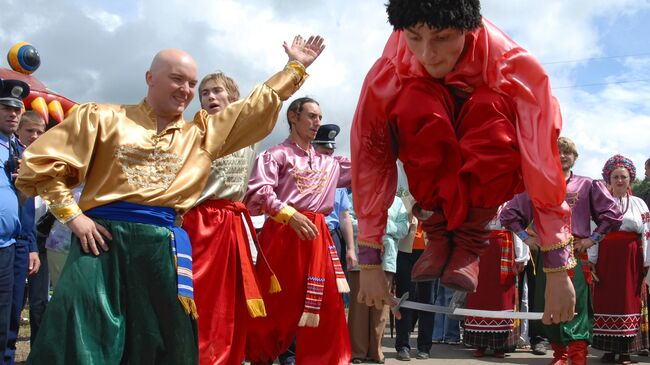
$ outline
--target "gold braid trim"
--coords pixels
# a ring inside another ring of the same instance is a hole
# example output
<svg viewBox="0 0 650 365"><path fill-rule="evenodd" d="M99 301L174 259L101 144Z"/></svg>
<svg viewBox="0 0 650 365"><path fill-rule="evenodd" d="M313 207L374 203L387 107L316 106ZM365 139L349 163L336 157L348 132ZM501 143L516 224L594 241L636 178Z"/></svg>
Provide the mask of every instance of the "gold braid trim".
<svg viewBox="0 0 650 365"><path fill-rule="evenodd" d="M383 269L383 266L380 264L360 264L359 267L362 270L372 270Z"/></svg>
<svg viewBox="0 0 650 365"><path fill-rule="evenodd" d="M65 224L78 216L82 214L82 211L74 200L70 200L69 202L57 204L50 204L49 206L50 210L55 217L63 224Z"/></svg>
<svg viewBox="0 0 650 365"><path fill-rule="evenodd" d="M554 268L548 268L544 267L542 272L549 273L564 271L574 268L577 264L576 258L575 258L573 246L572 242L571 241L570 254L567 264L563 266Z"/></svg>
<svg viewBox="0 0 650 365"><path fill-rule="evenodd" d="M568 245L572 245L572 252L573 250L573 240L574 240L573 236L570 236L567 240L559 242L559 243L549 246L541 246L540 249L543 252L548 252L554 250L560 249Z"/></svg>
<svg viewBox="0 0 650 365"><path fill-rule="evenodd" d="M306 71L304 65L300 62L296 60L291 60L293 61L290 61L286 64L285 69L289 71L293 74L294 82L296 84L298 84L302 81L306 74Z"/></svg>
<svg viewBox="0 0 650 365"><path fill-rule="evenodd" d="M358 241L358 245L361 246L367 247L379 250L381 250L384 248L383 244L378 243L374 242L366 241Z"/></svg>
<svg viewBox="0 0 650 365"><path fill-rule="evenodd" d="M576 261L572 254L568 261L567 265L561 267L553 268L543 268L543 272L546 273L552 273L557 272L566 271L575 267L576 265Z"/></svg>

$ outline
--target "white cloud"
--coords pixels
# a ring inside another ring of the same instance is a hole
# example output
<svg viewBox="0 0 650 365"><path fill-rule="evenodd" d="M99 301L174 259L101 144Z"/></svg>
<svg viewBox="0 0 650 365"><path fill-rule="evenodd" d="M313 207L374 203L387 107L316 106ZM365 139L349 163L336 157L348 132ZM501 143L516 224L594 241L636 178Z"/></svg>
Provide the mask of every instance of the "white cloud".
<svg viewBox="0 0 650 365"><path fill-rule="evenodd" d="M105 29L109 32L113 32L124 23L119 15L110 13L106 11L95 9L91 9L93 10L84 11L84 13L89 19L93 20L98 23L101 27Z"/></svg>

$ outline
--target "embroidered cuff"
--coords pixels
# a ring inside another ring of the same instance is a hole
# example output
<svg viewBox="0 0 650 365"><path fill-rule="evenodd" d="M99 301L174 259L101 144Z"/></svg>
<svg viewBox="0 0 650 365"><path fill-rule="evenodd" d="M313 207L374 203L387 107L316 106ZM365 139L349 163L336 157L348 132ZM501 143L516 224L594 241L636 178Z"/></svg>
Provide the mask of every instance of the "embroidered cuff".
<svg viewBox="0 0 650 365"><path fill-rule="evenodd" d="M296 209L290 206L286 206L280 210L276 215L271 217L275 221L286 225L294 214L297 212Z"/></svg>
<svg viewBox="0 0 650 365"><path fill-rule="evenodd" d="M282 71L278 72L265 82L265 84L276 92L282 101L289 99L302 85L309 75L305 73L304 68L301 64L297 62L289 62Z"/></svg>
<svg viewBox="0 0 650 365"><path fill-rule="evenodd" d="M69 202L57 204L53 204L49 205L49 208L52 213L61 223L65 224L74 218L83 213L75 201L69 201Z"/></svg>
<svg viewBox="0 0 650 365"><path fill-rule="evenodd" d="M574 256L573 250L572 237L567 245L566 243L564 246L546 251L542 251L542 256L544 268L543 267L544 272L554 272L565 271L576 266L576 260Z"/></svg>
<svg viewBox="0 0 650 365"><path fill-rule="evenodd" d="M364 241L361 240L357 241L359 246L362 247L367 247L375 249L382 250L384 246L384 245L380 243L369 241Z"/></svg>
<svg viewBox="0 0 650 365"><path fill-rule="evenodd" d="M306 75L306 71L304 65L300 62L296 60L291 60L293 61L289 61L285 67L285 69L290 71L293 73L294 77L294 83L299 84Z"/></svg>
<svg viewBox="0 0 650 365"><path fill-rule="evenodd" d="M381 267L382 263L383 250L383 246L378 246L376 243L360 241L359 246L358 261L361 266L373 266L377 265Z"/></svg>
<svg viewBox="0 0 650 365"><path fill-rule="evenodd" d="M597 244L601 241L603 237L604 236L597 232L593 232L593 234L591 236L591 240L596 244Z"/></svg>
<svg viewBox="0 0 650 365"><path fill-rule="evenodd" d="M359 268L362 270L382 270L383 268L384 267L380 264L376 265L364 264L366 265L359 265Z"/></svg>

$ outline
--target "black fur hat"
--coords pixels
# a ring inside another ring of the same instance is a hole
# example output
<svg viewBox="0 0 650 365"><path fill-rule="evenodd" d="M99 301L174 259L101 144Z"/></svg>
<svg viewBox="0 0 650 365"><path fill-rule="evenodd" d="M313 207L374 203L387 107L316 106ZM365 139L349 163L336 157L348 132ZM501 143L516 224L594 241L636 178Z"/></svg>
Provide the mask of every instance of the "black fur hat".
<svg viewBox="0 0 650 365"><path fill-rule="evenodd" d="M471 31L480 27L481 23L480 0L389 0L387 7L388 20L395 30L400 30L411 27L419 23L423 23L438 29L452 28L467 31Z"/></svg>

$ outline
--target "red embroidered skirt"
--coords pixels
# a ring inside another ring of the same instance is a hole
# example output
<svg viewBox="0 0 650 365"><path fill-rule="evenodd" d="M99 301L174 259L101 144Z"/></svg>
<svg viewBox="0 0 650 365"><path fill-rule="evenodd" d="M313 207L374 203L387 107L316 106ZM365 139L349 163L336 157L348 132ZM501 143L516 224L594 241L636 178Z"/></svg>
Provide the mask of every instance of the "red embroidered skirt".
<svg viewBox="0 0 650 365"><path fill-rule="evenodd" d="M638 333L641 316L641 286L643 271L643 258L642 247L639 235L633 232L610 232L599 244L598 261L596 265L596 273L600 282L594 282L593 298L594 318L594 335L628 337L633 337Z"/></svg>
<svg viewBox="0 0 650 365"><path fill-rule="evenodd" d="M514 247L511 232L503 230L493 230L490 234L490 246L484 255L480 257L478 286L476 292L468 294L466 302L466 308L488 310L514 310L517 298L516 277L513 269L514 255ZM514 324L514 319L498 319L467 316L465 320L465 330L469 332L508 332L513 330Z"/></svg>

